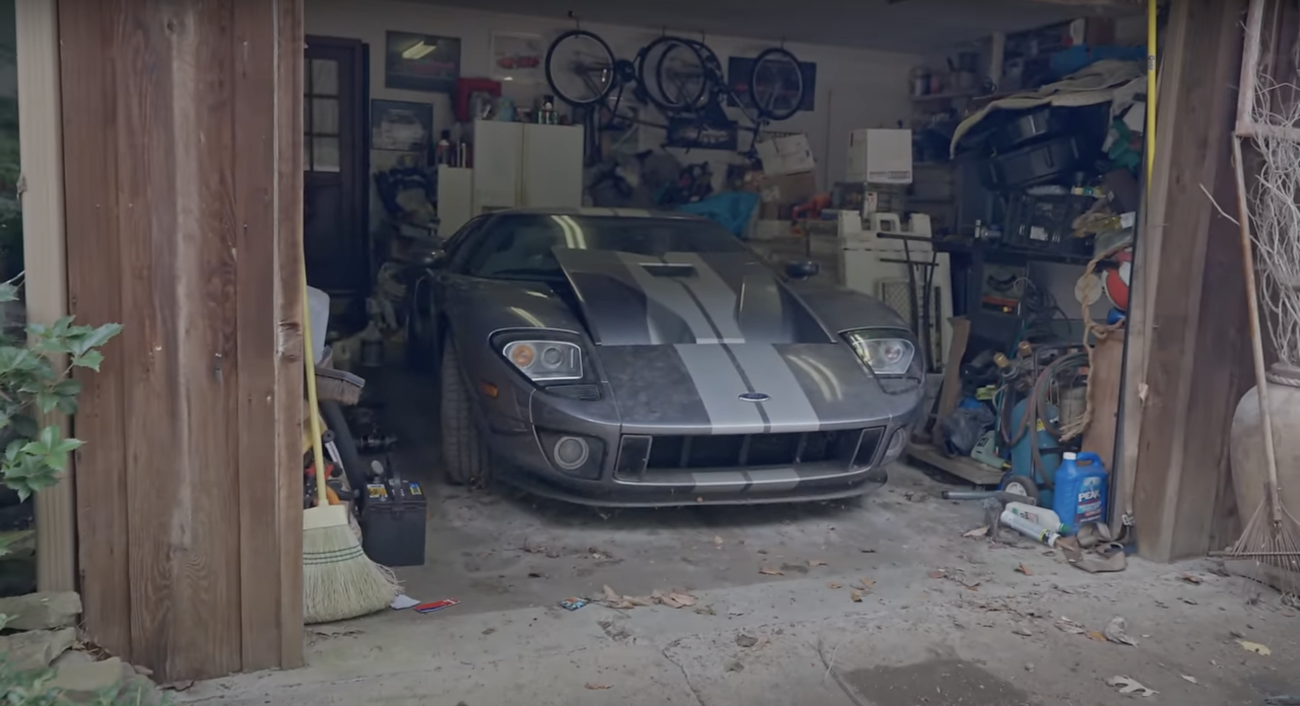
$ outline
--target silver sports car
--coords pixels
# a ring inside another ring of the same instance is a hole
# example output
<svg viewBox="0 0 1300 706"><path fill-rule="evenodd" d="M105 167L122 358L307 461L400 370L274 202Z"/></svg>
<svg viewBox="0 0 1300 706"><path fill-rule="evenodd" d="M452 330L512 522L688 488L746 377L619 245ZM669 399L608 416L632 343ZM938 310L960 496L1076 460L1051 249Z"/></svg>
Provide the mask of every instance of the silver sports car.
<svg viewBox="0 0 1300 706"><path fill-rule="evenodd" d="M771 272L741 241L712 221L675 214L590 209L500 211L475 218L453 236L415 291L421 322L410 345L440 372L441 427L447 476L457 483L506 482L539 494L591 505L645 506L831 499L861 494L885 482L885 466L899 456L920 413L923 377L913 337L899 315L872 297L803 279L813 268L793 266L786 278Z"/></svg>

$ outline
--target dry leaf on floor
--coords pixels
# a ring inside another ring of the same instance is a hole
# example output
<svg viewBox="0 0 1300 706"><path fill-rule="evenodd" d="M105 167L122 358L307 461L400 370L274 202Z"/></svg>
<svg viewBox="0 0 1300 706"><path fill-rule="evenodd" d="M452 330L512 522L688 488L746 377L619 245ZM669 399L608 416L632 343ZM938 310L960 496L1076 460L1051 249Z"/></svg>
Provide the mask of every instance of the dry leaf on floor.
<svg viewBox="0 0 1300 706"><path fill-rule="evenodd" d="M808 563L809 567L814 568L823 566L827 566L827 562L822 560L817 560L809 560Z"/></svg>
<svg viewBox="0 0 1300 706"><path fill-rule="evenodd" d="M1134 646L1138 645L1137 641L1126 634L1127 625L1125 619L1117 616L1110 621L1106 627L1103 634L1107 641L1119 644Z"/></svg>
<svg viewBox="0 0 1300 706"><path fill-rule="evenodd" d="M1180 577L1184 582L1195 585L1199 585L1203 583L1203 581L1201 578L1191 574L1185 573Z"/></svg>
<svg viewBox="0 0 1300 706"><path fill-rule="evenodd" d="M1090 631L1086 633L1087 637L1093 640L1101 642L1106 642L1108 641L1106 637L1102 632L1094 631Z"/></svg>
<svg viewBox="0 0 1300 706"><path fill-rule="evenodd" d="M989 526L983 526L966 532L961 536L968 538L978 538L987 536L989 532Z"/></svg>
<svg viewBox="0 0 1300 706"><path fill-rule="evenodd" d="M760 567L759 573L763 575L776 576L784 576L784 572L780 570L772 568L766 567Z"/></svg>
<svg viewBox="0 0 1300 706"><path fill-rule="evenodd" d="M1180 675L1182 679L1194 685L1198 685L1200 684L1197 678L1187 675Z"/></svg>
<svg viewBox="0 0 1300 706"><path fill-rule="evenodd" d="M1063 616L1056 621L1055 626L1060 630L1072 634L1086 634L1087 630L1080 624L1067 617Z"/></svg>
<svg viewBox="0 0 1300 706"><path fill-rule="evenodd" d="M1237 640L1238 644L1244 649L1262 656L1270 656L1272 653L1270 648L1262 644L1244 640Z"/></svg>
<svg viewBox="0 0 1300 706"><path fill-rule="evenodd" d="M1142 697L1147 697L1160 693L1145 686L1131 677L1123 676L1115 676L1106 680L1107 684L1113 687L1120 687L1118 693L1128 695L1136 693Z"/></svg>
<svg viewBox="0 0 1300 706"><path fill-rule="evenodd" d="M607 690L613 688L609 685L589 682L589 683L584 684L584 687L589 690Z"/></svg>
<svg viewBox="0 0 1300 706"><path fill-rule="evenodd" d="M828 582L828 588L835 590L842 588L841 584L837 582Z"/></svg>
<svg viewBox="0 0 1300 706"><path fill-rule="evenodd" d="M715 546L720 547L724 544L724 540L719 536L714 535L713 542Z"/></svg>
<svg viewBox="0 0 1300 706"><path fill-rule="evenodd" d="M752 649L756 650L760 649L770 642L769 636L763 635L758 638L758 642L754 645Z"/></svg>
<svg viewBox="0 0 1300 706"><path fill-rule="evenodd" d="M675 592L670 592L666 597L665 604L670 605L675 608L688 607L694 606L697 602L697 598L687 593Z"/></svg>
<svg viewBox="0 0 1300 706"><path fill-rule="evenodd" d="M863 590L868 590L872 589L875 583L875 580L868 578L860 578L860 582L863 587Z"/></svg>
<svg viewBox="0 0 1300 706"><path fill-rule="evenodd" d="M1033 576L1032 571L1023 564L1019 564L1015 570L1016 571L1023 574L1027 576Z"/></svg>
<svg viewBox="0 0 1300 706"><path fill-rule="evenodd" d="M858 603L862 602L863 596L863 592L858 590L853 590L851 593L851 598L852 602Z"/></svg>
<svg viewBox="0 0 1300 706"><path fill-rule="evenodd" d="M603 586L604 597L606 601L615 604L623 602L621 596L613 589L608 584Z"/></svg>
<svg viewBox="0 0 1300 706"><path fill-rule="evenodd" d="M946 577L947 573L942 570L936 570L929 572L928 576L932 579L941 579Z"/></svg>

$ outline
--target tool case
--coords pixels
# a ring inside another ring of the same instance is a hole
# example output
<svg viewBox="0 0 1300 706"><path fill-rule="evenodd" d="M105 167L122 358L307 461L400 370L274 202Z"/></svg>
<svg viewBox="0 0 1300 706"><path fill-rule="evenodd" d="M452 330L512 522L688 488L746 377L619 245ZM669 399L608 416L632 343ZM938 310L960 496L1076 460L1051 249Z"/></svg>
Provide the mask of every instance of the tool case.
<svg viewBox="0 0 1300 706"><path fill-rule="evenodd" d="M403 479L389 455L385 460L385 472L367 485L362 494L362 508L360 517L363 539L363 549L369 558L379 564L392 567L424 565L425 559L427 499L420 483Z"/></svg>

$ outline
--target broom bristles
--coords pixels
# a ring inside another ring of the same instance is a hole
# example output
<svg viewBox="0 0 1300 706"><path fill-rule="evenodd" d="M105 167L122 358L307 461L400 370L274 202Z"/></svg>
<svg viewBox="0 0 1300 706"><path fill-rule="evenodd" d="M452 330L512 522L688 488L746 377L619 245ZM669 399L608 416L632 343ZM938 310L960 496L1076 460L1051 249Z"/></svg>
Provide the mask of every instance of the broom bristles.
<svg viewBox="0 0 1300 706"><path fill-rule="evenodd" d="M1300 524L1284 505L1280 505L1280 522L1273 522L1272 504L1275 488L1269 487L1263 502L1256 509L1238 541L1225 552L1227 557L1254 561L1256 565L1256 579L1273 586L1287 596L1293 596L1300 592Z"/></svg>
<svg viewBox="0 0 1300 706"><path fill-rule="evenodd" d="M391 570L372 561L366 556L351 527L346 524L305 530L303 538L303 565L304 619L307 624L338 621L377 612L388 607L401 590L400 584Z"/></svg>

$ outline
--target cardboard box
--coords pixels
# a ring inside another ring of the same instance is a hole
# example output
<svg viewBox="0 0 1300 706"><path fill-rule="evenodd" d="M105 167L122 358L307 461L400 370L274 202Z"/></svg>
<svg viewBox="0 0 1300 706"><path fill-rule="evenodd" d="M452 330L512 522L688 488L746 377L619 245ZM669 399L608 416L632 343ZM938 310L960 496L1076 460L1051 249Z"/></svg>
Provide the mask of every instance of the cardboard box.
<svg viewBox="0 0 1300 706"><path fill-rule="evenodd" d="M813 171L817 166L806 135L797 134L788 136L768 139L755 145L758 156L762 162L765 175L774 176Z"/></svg>
<svg viewBox="0 0 1300 706"><path fill-rule="evenodd" d="M861 129L850 132L847 174L848 181L876 184L910 184L913 180L912 145L912 132L907 129Z"/></svg>
<svg viewBox="0 0 1300 706"><path fill-rule="evenodd" d="M760 219L790 220L792 208L804 203L817 194L816 176L810 172L775 176L765 176L760 183Z"/></svg>

